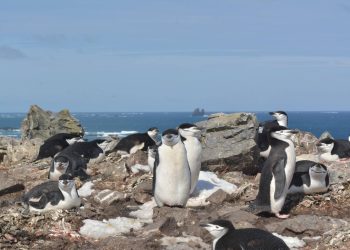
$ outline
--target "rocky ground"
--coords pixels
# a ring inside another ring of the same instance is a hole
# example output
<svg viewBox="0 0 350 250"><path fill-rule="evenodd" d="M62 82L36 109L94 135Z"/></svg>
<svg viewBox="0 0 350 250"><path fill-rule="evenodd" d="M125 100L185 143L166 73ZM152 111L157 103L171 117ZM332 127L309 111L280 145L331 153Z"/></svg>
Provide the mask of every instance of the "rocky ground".
<svg viewBox="0 0 350 250"><path fill-rule="evenodd" d="M103 249L211 249L212 238L205 230L199 227L200 222L209 221L220 217L231 220L237 228L256 227L284 236L297 237L300 249L350 249L350 180L345 178L332 184L329 193L304 196L298 195L288 197L286 210L290 209L291 215L289 219L283 220L269 216L257 216L244 211L247 203L255 198L258 187L258 177L245 175L240 172L220 172L217 176L238 187L230 194L219 189L209 197L205 205L182 208L153 208L151 193L151 174L142 172L136 173L135 168L126 167L124 161L112 156L100 163L89 167L92 177L92 182L85 185L80 191L83 198L83 206L74 210L25 215L21 213L23 208L18 203L24 191L0 197L0 249L7 249ZM49 160L43 160L35 164L27 162L9 166L0 165L1 183L7 182L7 185L24 182L27 190L47 179ZM126 165L130 166L144 161L142 154L128 160ZM350 163L343 161L348 170ZM78 188L85 184L77 181ZM92 183L91 191L88 186Z"/></svg>

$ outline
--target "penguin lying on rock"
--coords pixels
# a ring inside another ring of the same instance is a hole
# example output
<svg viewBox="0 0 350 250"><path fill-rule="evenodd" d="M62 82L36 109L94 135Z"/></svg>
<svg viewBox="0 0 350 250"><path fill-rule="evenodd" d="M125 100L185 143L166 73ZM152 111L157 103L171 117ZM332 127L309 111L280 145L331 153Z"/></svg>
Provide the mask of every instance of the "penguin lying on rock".
<svg viewBox="0 0 350 250"><path fill-rule="evenodd" d="M156 145L158 133L159 132L158 128L154 127L152 127L145 133L138 133L129 135L121 139L118 143L114 149L107 153L113 152L117 152L123 156L130 156L128 155L133 154L137 151L140 150L147 151L149 147Z"/></svg>
<svg viewBox="0 0 350 250"><path fill-rule="evenodd" d="M48 176L49 179L54 180L58 180L60 176L66 173L71 175L74 177L78 177L83 181L88 179L91 177L86 173L87 169L87 160L85 159L80 155L76 153L72 152L62 152L55 156L52 160Z"/></svg>
<svg viewBox="0 0 350 250"><path fill-rule="evenodd" d="M213 250L253 250L257 249L262 250L271 250L275 249L281 250L285 250L290 249L283 240L266 231L259 229L255 228L235 229L231 222L226 220L216 220L206 224L201 224L201 226L205 228L215 238L213 242Z"/></svg>
<svg viewBox="0 0 350 250"><path fill-rule="evenodd" d="M38 185L34 187L24 195L22 199L22 203L25 208L30 211L37 212L44 212L52 210L61 209L69 209L80 206L81 200L78 194L75 186L75 182L72 176L67 174L63 174L59 179L59 181L49 181Z"/></svg>
<svg viewBox="0 0 350 250"><path fill-rule="evenodd" d="M346 160L346 158L350 158L350 141L346 140L335 140L331 138L327 138L320 140L317 144L317 148L320 153L320 160L331 161Z"/></svg>
<svg viewBox="0 0 350 250"><path fill-rule="evenodd" d="M83 141L83 140L80 135L76 134L60 133L50 137L50 138L44 141L43 145L40 146L39 152L37 158L33 161L37 161L41 159L49 157L53 157L58 153L70 145L74 144L74 143L79 141Z"/></svg>
<svg viewBox="0 0 350 250"><path fill-rule="evenodd" d="M296 164L295 171L289 188L287 193L298 193L311 194L316 193L327 192L330 184L329 178L329 174L326 166L320 163L315 162L307 160L297 161Z"/></svg>

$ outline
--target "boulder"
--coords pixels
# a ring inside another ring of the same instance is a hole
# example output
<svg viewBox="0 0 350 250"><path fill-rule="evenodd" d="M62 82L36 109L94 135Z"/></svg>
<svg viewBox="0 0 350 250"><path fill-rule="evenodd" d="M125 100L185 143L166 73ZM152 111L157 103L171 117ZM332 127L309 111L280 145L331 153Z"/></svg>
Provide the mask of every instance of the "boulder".
<svg viewBox="0 0 350 250"><path fill-rule="evenodd" d="M58 133L70 133L80 135L84 135L84 130L81 125L76 119L72 117L69 111L65 109L57 113L54 113L50 111L45 111L36 105L32 105L26 117L22 122L21 127L22 139L30 139L39 138L44 140Z"/></svg>
<svg viewBox="0 0 350 250"><path fill-rule="evenodd" d="M6 137L0 137L0 164L8 165L23 161L25 162L29 162L36 158L40 147L42 143L42 139L24 140L19 140L14 138Z"/></svg>
<svg viewBox="0 0 350 250"><path fill-rule="evenodd" d="M298 155L307 154L317 154L317 149L316 145L318 141L318 138L311 133L310 132L300 131L300 132L292 137L292 141L294 142L296 154L298 157Z"/></svg>
<svg viewBox="0 0 350 250"><path fill-rule="evenodd" d="M238 171L254 171L257 160L259 155L259 151L255 141L257 133L258 123L255 115L250 113L240 113L226 114L220 113L218 114L214 114L208 117L208 120L199 122L196 125L202 129L202 143L203 147L202 160L202 166L206 167L210 170L217 169L215 170Z"/></svg>

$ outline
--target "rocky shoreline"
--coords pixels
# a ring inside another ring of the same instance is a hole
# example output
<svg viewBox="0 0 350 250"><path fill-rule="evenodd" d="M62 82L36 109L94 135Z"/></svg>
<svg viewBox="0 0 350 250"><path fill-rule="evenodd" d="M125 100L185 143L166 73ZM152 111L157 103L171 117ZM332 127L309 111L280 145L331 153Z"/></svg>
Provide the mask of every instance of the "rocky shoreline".
<svg viewBox="0 0 350 250"><path fill-rule="evenodd" d="M350 161L326 163L331 175L331 184L330 191L324 194L288 196L286 208L291 210L291 218L283 220L273 217L257 216L244 211L247 203L255 198L258 190L259 176L254 173L259 153L255 143L256 131L258 122L254 114L239 113L230 115L217 114L198 124L203 130L203 138L202 187L199 185L198 191L185 208L155 207L151 197L152 175L137 168L137 166L147 165L147 157L141 150L128 159L120 159L117 154L112 154L99 163L88 166L92 178L90 182L83 183L78 181L79 192L83 200L83 207L67 211L57 211L39 214L22 215L22 208L18 203L24 191L0 196L0 249L7 249L74 249L78 248L87 249L211 249L212 238L207 231L199 227L200 222L221 218L231 220L237 228L256 227L281 235L297 249L350 249L350 205L348 201L350 197ZM44 138L33 137L24 137L20 140L10 138L0 137L0 190L15 184L23 184L26 190L46 180L50 159L46 159L32 163ZM318 138L307 132L302 132L293 138L295 145L298 159L318 159L316 144ZM210 183L212 192L206 197L204 192Z"/></svg>

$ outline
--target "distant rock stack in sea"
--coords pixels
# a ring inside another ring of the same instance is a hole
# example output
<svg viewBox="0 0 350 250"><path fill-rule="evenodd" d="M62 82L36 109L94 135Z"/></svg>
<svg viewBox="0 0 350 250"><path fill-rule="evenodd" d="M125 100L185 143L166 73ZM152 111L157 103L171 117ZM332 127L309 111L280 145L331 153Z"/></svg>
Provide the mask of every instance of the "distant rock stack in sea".
<svg viewBox="0 0 350 250"><path fill-rule="evenodd" d="M84 135L84 130L81 124L75 118L71 116L69 110L65 109L57 113L54 113L50 111L46 111L36 105L32 105L21 125L21 134L22 139L32 139L39 138L44 140L55 134L60 133L70 133L75 134Z"/></svg>

